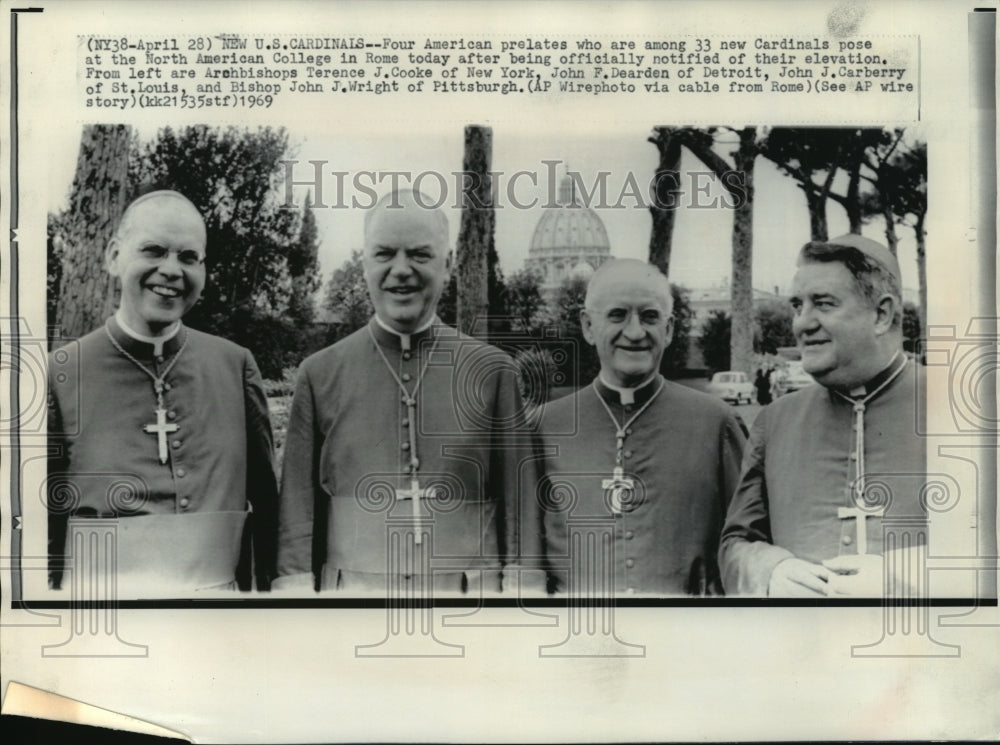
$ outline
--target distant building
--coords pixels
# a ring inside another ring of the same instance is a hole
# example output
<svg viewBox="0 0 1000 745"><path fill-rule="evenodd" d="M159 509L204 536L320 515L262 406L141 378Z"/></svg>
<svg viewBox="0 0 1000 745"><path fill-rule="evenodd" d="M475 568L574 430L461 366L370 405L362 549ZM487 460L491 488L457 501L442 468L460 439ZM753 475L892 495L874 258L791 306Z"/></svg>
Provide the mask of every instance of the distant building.
<svg viewBox="0 0 1000 745"><path fill-rule="evenodd" d="M541 289L544 295L552 295L565 280L572 277L589 278L596 269L611 258L609 240L603 222L594 210L582 204L577 197L573 180L567 175L561 180L557 207L544 209L535 229L524 268L535 272L542 280Z"/></svg>

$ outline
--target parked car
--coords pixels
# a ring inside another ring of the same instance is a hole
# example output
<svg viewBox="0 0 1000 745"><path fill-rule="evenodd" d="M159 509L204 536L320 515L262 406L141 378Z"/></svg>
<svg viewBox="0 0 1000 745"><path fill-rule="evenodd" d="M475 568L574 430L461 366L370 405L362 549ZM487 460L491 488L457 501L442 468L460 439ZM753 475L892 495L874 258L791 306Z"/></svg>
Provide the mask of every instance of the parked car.
<svg viewBox="0 0 1000 745"><path fill-rule="evenodd" d="M743 402L752 403L755 397L755 387L745 372L738 371L715 372L707 388L708 392L734 404L738 405Z"/></svg>
<svg viewBox="0 0 1000 745"><path fill-rule="evenodd" d="M814 384L815 380L807 373L803 370L801 361L792 361L787 366L778 376L776 385L777 395L783 395Z"/></svg>

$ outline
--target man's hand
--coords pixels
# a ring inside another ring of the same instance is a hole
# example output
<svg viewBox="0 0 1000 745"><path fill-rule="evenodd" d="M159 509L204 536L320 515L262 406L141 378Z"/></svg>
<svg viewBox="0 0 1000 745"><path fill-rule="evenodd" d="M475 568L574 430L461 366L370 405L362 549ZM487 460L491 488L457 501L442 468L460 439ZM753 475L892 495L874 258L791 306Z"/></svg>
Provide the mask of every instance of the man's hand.
<svg viewBox="0 0 1000 745"><path fill-rule="evenodd" d="M785 559L776 565L770 577L767 593L769 597L810 597L825 596L831 593L828 584L833 573L823 566L793 557Z"/></svg>
<svg viewBox="0 0 1000 745"><path fill-rule="evenodd" d="M883 593L883 556L875 554L854 555L839 556L825 561L822 564L833 572L829 585L831 595L858 597L881 597Z"/></svg>
<svg viewBox="0 0 1000 745"><path fill-rule="evenodd" d="M824 566L836 573L830 580L831 594L861 597L882 597L888 593L895 597L918 598L921 594L918 577L908 576L906 572L913 572L920 562L915 554L923 547L914 547L907 549L898 549L887 553L886 557L879 555L844 555L823 562ZM884 561L888 561L889 580L892 585L888 588L884 588L884 577L886 570L883 565Z"/></svg>

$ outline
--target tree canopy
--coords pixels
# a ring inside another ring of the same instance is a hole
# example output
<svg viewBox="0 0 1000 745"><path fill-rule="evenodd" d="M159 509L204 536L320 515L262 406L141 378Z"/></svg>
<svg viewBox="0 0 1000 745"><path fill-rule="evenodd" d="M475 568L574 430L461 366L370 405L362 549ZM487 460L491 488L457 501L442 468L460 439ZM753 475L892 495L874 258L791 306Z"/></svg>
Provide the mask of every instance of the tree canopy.
<svg viewBox="0 0 1000 745"><path fill-rule="evenodd" d="M328 312L331 324L337 327L337 336L342 337L360 328L370 319L374 312L365 283L361 250L354 250L349 259L334 271L326 285L324 305Z"/></svg>
<svg viewBox="0 0 1000 745"><path fill-rule="evenodd" d="M755 352L772 355L777 354L779 348L784 347L795 346L795 340L792 330L792 310L788 303L774 301L757 307L755 311L755 335L754 344Z"/></svg>
<svg viewBox="0 0 1000 745"><path fill-rule="evenodd" d="M730 369L730 344L731 322L729 315L723 310L713 310L709 315L704 324L698 341L705 363L710 371L726 371Z"/></svg>

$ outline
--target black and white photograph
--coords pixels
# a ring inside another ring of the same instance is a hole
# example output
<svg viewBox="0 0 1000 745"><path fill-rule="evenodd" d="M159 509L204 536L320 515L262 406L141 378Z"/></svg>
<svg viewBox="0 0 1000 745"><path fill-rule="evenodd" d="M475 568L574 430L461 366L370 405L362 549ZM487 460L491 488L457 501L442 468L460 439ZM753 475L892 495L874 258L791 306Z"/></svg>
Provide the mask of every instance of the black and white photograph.
<svg viewBox="0 0 1000 745"><path fill-rule="evenodd" d="M572 602L628 596L881 597L886 537L895 552L927 551L928 512L941 511L916 478L926 470L915 405L926 288L927 147L917 127L652 126L630 138L503 137L502 130L472 125L425 138L386 158L384 138L306 141L284 128L162 127L147 135L126 125L93 125L84 129L64 209L49 216L48 326L50 330L48 507L49 587L61 591L71 563L89 559L86 538L103 517L114 524L117 599L163 598L179 592L300 590L379 596L563 597ZM882 529L884 513L924 522ZM891 591L929 594L893 574Z"/></svg>
<svg viewBox="0 0 1000 745"><path fill-rule="evenodd" d="M86 722L197 741L617 741L989 738L1000 731L992 706L997 630L995 13L940 4L803 2L794 17L779 3L622 3L264 3L256 14L235 3L69 3L52 0L32 10L10 7L4 89L11 109L2 220L10 224L4 278L2 532L3 716ZM943 48L945 27L961 37L961 53ZM458 711L453 720L431 715L444 700ZM708 702L732 701L728 719Z"/></svg>

